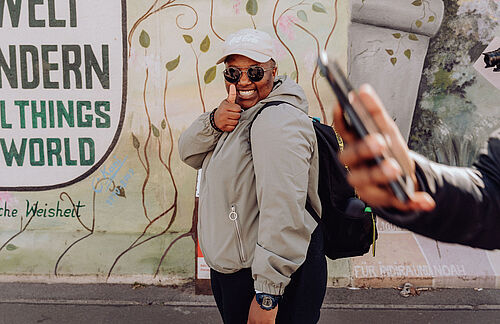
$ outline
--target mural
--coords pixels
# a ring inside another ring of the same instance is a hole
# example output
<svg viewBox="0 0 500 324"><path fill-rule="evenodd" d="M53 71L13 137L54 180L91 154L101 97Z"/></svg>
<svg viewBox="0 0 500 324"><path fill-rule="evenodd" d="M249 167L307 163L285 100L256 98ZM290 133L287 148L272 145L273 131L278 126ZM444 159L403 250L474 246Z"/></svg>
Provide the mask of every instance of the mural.
<svg viewBox="0 0 500 324"><path fill-rule="evenodd" d="M60 280L75 275L81 280L162 282L192 277L194 272L196 227L194 204L196 172L178 161L176 145L179 134L200 113L214 108L225 96L220 66L215 66L224 36L243 27L258 27L275 36L280 74L286 74L303 85L311 102L311 113L330 123L333 99L317 70L315 62L319 49L327 49L345 63L345 52L348 6L338 1L198 1L109 1L105 10L95 13L96 3L69 1L48 1L44 7L17 1L0 1L1 28L10 35L9 42L1 45L0 74L2 92L1 111L2 165L0 236L0 273L9 276L39 276ZM68 104L74 98L93 102L109 101L109 106ZM68 168L80 153L87 169ZM80 44L82 56L64 44ZM24 45L37 43L41 57ZM91 138L95 146L78 142L79 137ZM41 144L29 140L36 135L46 141ZM28 102L25 107L15 102L24 96ZM53 44L60 52L50 52L46 44ZM74 135L76 144L68 148L65 144L65 135L71 145ZM45 86L49 82L59 85L55 91ZM35 169L32 161L47 164ZM97 48L92 52L84 52L89 45ZM36 98L38 107L28 106ZM89 152L92 147L95 153L91 161ZM44 20L38 27L29 25ZM39 150L30 155L31 147ZM102 44L109 44L105 53ZM14 68L25 63L20 70Z"/></svg>
<svg viewBox="0 0 500 324"><path fill-rule="evenodd" d="M354 83L372 82L403 134L408 136L411 148L434 160L451 165L470 166L475 158L480 147L492 130L497 128L500 115L498 105L500 93L496 87L496 72L491 69L484 71L483 53L488 45L488 51L497 49L494 37L499 35L498 21L500 12L496 1L451 1L431 0L425 1L353 0L348 66ZM351 259L350 281L357 286L397 286L409 281L417 285L441 287L499 287L499 253L439 242L417 235L379 220L378 227L380 234L376 257L365 256ZM389 16L399 17L388 21Z"/></svg>
<svg viewBox="0 0 500 324"><path fill-rule="evenodd" d="M6 40L0 46L0 278L47 281L175 283L193 279L195 268L196 216L195 205L196 172L179 161L176 145L179 135L200 113L211 110L226 97L221 66L215 66L223 39L240 28L259 28L275 37L279 72L295 80L304 88L310 104L310 115L332 124L331 108L335 99L316 67L316 56L324 48L347 68L353 55L349 48L350 2L334 0L209 0L118 0L98 1L54 0L40 4L18 0L0 0L0 29ZM437 1L406 1L405 6L416 9L417 18L411 20L415 37L424 39L417 30L442 24L441 30L429 44L429 51L424 66L425 50L418 50L410 32L385 32L393 45L381 50L385 71L397 71L406 61L422 63L417 70L416 88L424 67L420 90L411 90L417 102L410 140L413 147L424 153L440 152L442 129L454 130L461 121L463 130L486 130L498 124L474 114L495 115L491 108L498 100L498 91L474 71L471 64L496 34L485 26L497 27L498 9L494 1L445 1L444 19L435 8ZM330 284L335 285L391 285L406 278L423 278L422 283L447 286L449 278L482 276L486 273L485 285L494 286L500 263L500 258L488 253L490 268L485 272L471 271L469 265L453 258L457 253L452 246L435 251L436 243L379 222L381 233L376 258L369 256L330 262ZM453 103L461 98L460 115L439 113L438 103ZM408 247L402 256L392 243L396 237L401 237L401 247ZM375 0L358 0L365 11ZM467 44L458 44L457 37L468 35ZM458 20L465 18L468 23L457 29ZM414 262L414 268L403 268L409 261ZM442 281L431 279L447 273ZM444 32L454 36L454 41L447 39ZM480 132L471 132L471 136L479 138Z"/></svg>
<svg viewBox="0 0 500 324"><path fill-rule="evenodd" d="M483 52L496 36L500 36L499 20L500 16L500 7L497 0L454 1L446 0L445 5L445 17L440 31L431 42L426 60L426 66L423 72L419 93L419 98L411 128L410 147L434 160L454 165L465 166L471 165L481 145L489 133L500 126L500 113L497 106L500 101L500 91L482 75L474 70L474 63L479 59L483 60Z"/></svg>

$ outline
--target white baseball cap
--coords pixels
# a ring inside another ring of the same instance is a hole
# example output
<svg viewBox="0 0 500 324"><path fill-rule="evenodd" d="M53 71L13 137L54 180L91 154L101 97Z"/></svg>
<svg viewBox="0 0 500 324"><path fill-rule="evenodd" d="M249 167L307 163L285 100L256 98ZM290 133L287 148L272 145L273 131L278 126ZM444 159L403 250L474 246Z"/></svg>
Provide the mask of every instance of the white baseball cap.
<svg viewBox="0 0 500 324"><path fill-rule="evenodd" d="M223 55L217 62L217 64L224 62L228 56L235 54L244 56L258 62L263 63L275 58L275 54L273 40L266 32L254 29L242 29L228 36L224 43L223 51Z"/></svg>

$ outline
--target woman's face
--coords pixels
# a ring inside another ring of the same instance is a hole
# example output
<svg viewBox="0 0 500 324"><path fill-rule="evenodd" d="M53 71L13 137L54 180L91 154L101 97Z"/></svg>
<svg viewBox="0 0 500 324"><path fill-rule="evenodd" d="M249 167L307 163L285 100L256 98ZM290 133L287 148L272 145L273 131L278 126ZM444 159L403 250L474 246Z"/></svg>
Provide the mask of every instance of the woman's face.
<svg viewBox="0 0 500 324"><path fill-rule="evenodd" d="M248 78L247 73L242 73L240 80L235 84L237 92L236 99L236 104L240 105L242 109L247 109L255 105L255 104L269 95L273 87L274 78L276 73L275 63L271 60L264 63L260 63L241 55L230 55L225 62L226 68L230 67L234 67L239 69L245 71L252 66L260 66L265 69L274 68L264 72L264 76L262 80L255 82L250 81ZM226 90L229 92L229 88L232 83L225 81Z"/></svg>

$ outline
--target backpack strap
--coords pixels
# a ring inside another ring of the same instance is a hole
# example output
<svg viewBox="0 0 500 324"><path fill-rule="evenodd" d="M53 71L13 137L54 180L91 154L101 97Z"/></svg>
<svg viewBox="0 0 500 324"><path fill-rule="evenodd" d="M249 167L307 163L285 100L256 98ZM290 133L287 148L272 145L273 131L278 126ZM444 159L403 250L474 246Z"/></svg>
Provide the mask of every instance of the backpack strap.
<svg viewBox="0 0 500 324"><path fill-rule="evenodd" d="M313 218L320 226L324 226L324 225L321 219L313 208L309 201L307 199L306 203L305 208Z"/></svg>
<svg viewBox="0 0 500 324"><path fill-rule="evenodd" d="M279 104L286 103L285 101L271 101L266 103L257 111L257 112L252 119L249 126L249 132L248 141L250 145L250 149L251 147L251 130L254 122L261 112L266 108L270 106L281 105Z"/></svg>
<svg viewBox="0 0 500 324"><path fill-rule="evenodd" d="M278 104L287 103L284 101L272 101L265 103L254 116L249 126L249 135L248 139L251 149L251 130L254 122L261 112L266 108L270 106L280 105ZM323 226L320 216L318 215L312 206L309 202L310 201L306 201L306 205L305 208L317 223L321 226Z"/></svg>

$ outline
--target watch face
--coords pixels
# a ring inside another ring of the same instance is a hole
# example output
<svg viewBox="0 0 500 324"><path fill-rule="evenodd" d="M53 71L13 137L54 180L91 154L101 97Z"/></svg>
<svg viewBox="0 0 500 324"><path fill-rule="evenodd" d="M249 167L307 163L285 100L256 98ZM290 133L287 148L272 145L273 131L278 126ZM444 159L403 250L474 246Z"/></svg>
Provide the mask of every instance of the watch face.
<svg viewBox="0 0 500 324"><path fill-rule="evenodd" d="M267 308L272 307L273 303L273 302L272 298L268 296L264 296L262 300L262 306L266 307Z"/></svg>

